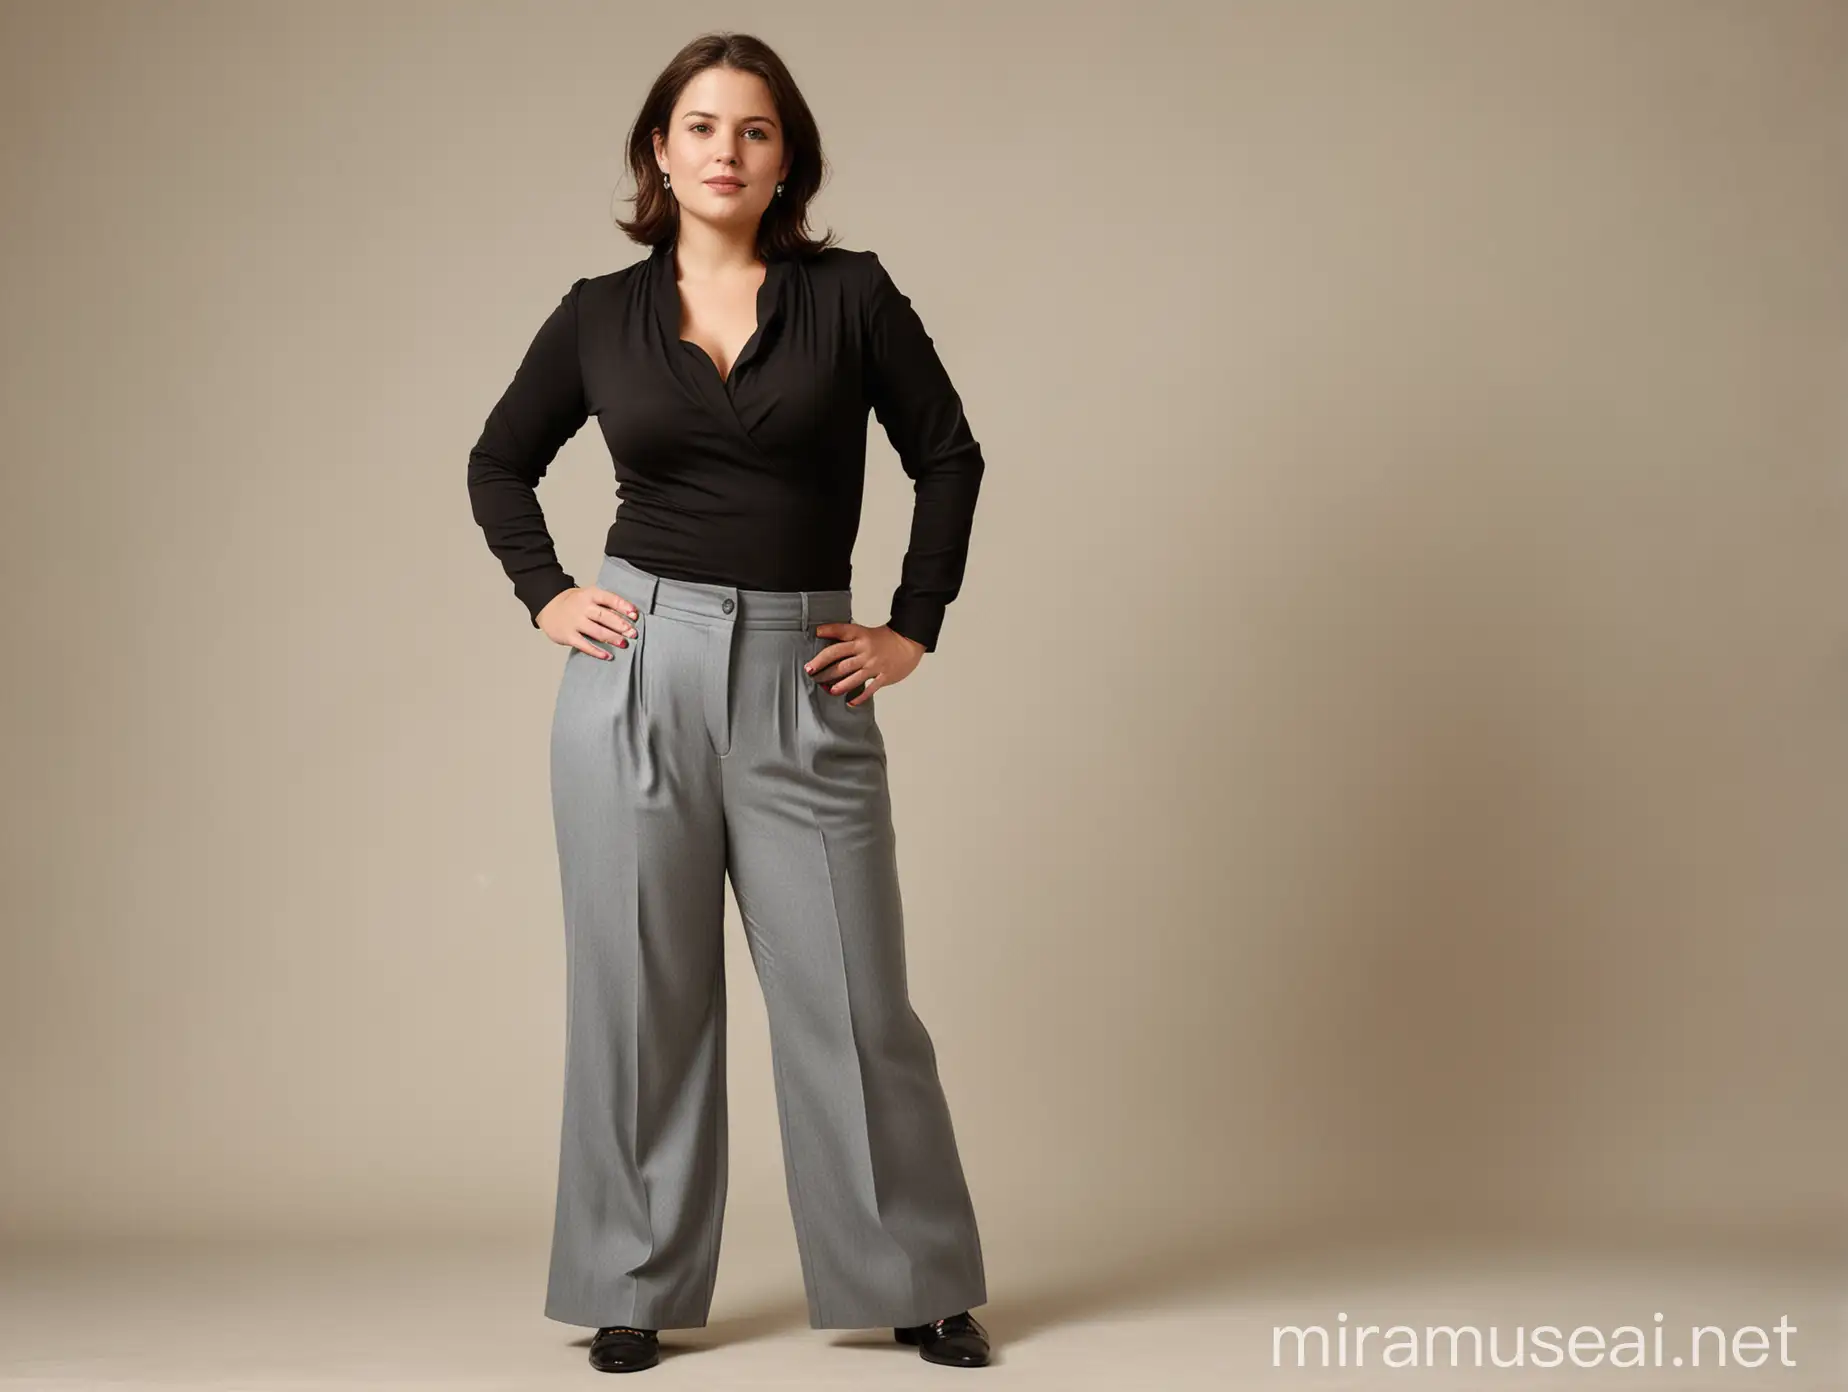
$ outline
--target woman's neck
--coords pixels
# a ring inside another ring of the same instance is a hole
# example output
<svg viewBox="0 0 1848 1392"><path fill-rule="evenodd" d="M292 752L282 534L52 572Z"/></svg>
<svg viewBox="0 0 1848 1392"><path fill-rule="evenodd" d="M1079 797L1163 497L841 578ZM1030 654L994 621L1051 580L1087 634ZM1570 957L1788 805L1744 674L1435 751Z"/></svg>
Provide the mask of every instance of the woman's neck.
<svg viewBox="0 0 1848 1392"><path fill-rule="evenodd" d="M707 280L750 271L762 264L755 245L755 228L746 238L683 218L678 231L675 249L676 262L682 277L694 280Z"/></svg>

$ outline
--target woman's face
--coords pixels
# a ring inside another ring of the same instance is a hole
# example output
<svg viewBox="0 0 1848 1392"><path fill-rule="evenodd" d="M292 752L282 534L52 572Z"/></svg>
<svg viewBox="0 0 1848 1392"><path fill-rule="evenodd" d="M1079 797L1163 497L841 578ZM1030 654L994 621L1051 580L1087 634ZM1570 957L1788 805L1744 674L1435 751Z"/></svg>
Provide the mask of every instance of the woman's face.
<svg viewBox="0 0 1848 1392"><path fill-rule="evenodd" d="M754 228L774 197L776 183L787 174L787 155L782 131L768 87L758 75L724 68L709 68L690 80L678 98L667 132L655 134L654 146L658 168L671 176L671 191L678 198L683 213L721 226ZM715 177L736 180L736 187L710 184Z"/></svg>

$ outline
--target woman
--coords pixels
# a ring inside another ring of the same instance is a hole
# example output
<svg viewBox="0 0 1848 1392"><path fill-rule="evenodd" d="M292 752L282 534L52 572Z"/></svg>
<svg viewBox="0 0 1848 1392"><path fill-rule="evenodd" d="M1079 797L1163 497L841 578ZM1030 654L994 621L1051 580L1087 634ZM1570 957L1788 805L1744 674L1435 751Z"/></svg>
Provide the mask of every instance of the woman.
<svg viewBox="0 0 1848 1392"><path fill-rule="evenodd" d="M722 884L729 873L766 1003L788 1192L813 1328L888 1326L930 1361L970 1367L989 1361L987 1333L968 1310L987 1301L979 1237L930 1038L908 1000L894 835L875 695L903 681L931 650L961 582L984 460L921 320L875 256L809 239L805 211L824 169L815 121L781 60L750 36L708 35L684 48L654 84L628 141L637 184L634 220L617 224L652 254L621 271L577 280L544 322L469 457L471 510L536 626L568 652L552 721L551 775L568 944L567 1069L547 1317L597 1328L589 1359L610 1372L654 1366L659 1328L705 1326L715 1279L727 1179ZM611 448L621 501L595 585L578 586L559 564L535 491L560 446L594 413ZM915 484L915 514L889 621L874 628L853 621L849 563L859 520L869 406Z"/></svg>

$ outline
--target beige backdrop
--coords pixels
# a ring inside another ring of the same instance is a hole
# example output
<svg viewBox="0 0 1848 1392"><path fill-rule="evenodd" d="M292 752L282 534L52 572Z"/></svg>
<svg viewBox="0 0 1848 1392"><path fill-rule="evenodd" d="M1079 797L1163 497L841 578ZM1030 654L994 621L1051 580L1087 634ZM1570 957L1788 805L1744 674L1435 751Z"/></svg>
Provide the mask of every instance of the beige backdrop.
<svg viewBox="0 0 1848 1392"><path fill-rule="evenodd" d="M966 583L936 654L881 702L898 817L914 1001L935 1038L1000 1299L1054 1251L1116 1269L1366 1235L1554 1234L1843 1250L1848 641L1848 7L1838 3L966 4L216 3L7 5L4 59L6 918L0 973L0 1225L13 1237L512 1233L542 1245L550 1225L562 1072L563 942L544 754L563 651L532 630L468 514L465 455L537 324L567 285L643 255L616 232L623 134L652 74L701 27L742 28L780 47L819 115L833 171L815 220L884 258L933 331L990 462ZM733 911L733 1185L726 1240L763 1229L795 1282L761 1002ZM609 459L592 423L540 491L567 567L591 576L613 503ZM876 424L854 581L865 622L882 622L905 537L910 491Z"/></svg>

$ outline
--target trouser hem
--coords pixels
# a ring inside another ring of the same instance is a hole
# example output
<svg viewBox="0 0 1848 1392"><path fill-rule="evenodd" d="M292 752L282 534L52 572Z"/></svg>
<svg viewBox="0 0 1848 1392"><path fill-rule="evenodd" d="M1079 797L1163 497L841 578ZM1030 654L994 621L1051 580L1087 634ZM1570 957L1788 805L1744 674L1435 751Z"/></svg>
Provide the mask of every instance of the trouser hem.
<svg viewBox="0 0 1848 1392"><path fill-rule="evenodd" d="M560 1323L594 1329L618 1325L657 1330L704 1328L709 1323L706 1316L693 1317L684 1315L650 1315L642 1312L632 1316L591 1317L580 1313L556 1313L549 1309L543 1313L546 1319Z"/></svg>

